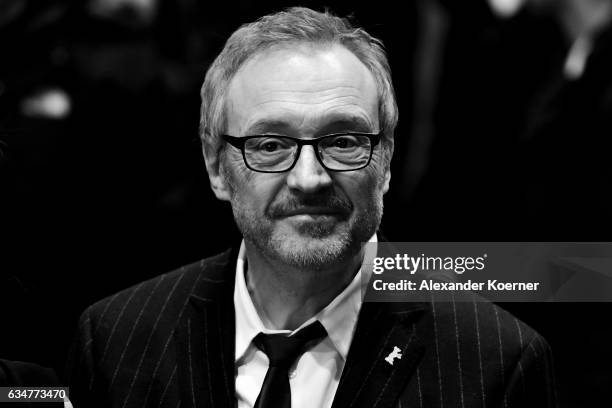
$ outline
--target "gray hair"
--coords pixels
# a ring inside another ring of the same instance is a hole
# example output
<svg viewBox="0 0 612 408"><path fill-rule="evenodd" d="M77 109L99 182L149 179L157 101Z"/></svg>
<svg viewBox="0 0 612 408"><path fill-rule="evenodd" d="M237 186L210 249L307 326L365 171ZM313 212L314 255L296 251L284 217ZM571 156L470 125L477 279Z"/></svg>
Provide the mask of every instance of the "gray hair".
<svg viewBox="0 0 612 408"><path fill-rule="evenodd" d="M255 55L274 46L296 43L308 43L326 45L341 44L353 53L373 74L379 91L379 122L387 141L392 141L393 135L398 119L398 111L393 88L390 68L382 42L368 34L365 30L353 26L348 19L335 16L328 12L318 12L304 7L293 7L281 12L264 16L256 21L242 26L231 35L222 51L212 64L207 73L201 91L200 136L205 148L217 152L221 146L220 137L226 130L226 114L225 107L227 90L231 81L241 66Z"/></svg>

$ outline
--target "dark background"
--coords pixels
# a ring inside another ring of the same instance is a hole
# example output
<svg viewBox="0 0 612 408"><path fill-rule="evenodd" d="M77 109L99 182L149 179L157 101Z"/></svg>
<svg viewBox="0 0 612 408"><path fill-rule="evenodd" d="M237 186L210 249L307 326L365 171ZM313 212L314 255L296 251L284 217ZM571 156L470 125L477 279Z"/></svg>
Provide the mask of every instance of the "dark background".
<svg viewBox="0 0 612 408"><path fill-rule="evenodd" d="M198 140L199 90L207 67L223 46L225 39L240 25L293 4L277 1L206 2L193 0L123 1L51 1L0 0L0 358L29 361L55 368L61 374L79 313L93 302L136 283L236 245L240 239L228 204L218 202L210 190ZM612 105L612 42L606 25L594 36L594 47L581 76L571 81L561 73L571 40L553 7L525 8L508 18L494 13L485 1L413 1L401 6L386 0L376 2L304 1L299 4L348 16L387 45L400 112L391 190L386 198L382 230L390 241L612 241L612 166L610 156ZM612 307L608 304L503 304L546 337L554 351L562 407L601 406L612 383Z"/></svg>

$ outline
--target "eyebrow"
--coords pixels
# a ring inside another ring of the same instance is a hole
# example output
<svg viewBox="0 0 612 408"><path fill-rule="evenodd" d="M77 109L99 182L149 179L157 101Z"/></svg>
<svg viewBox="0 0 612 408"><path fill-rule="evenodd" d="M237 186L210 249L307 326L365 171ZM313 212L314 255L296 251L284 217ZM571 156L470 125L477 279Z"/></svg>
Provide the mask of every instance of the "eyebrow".
<svg viewBox="0 0 612 408"><path fill-rule="evenodd" d="M332 114L328 117L324 118L326 123L320 127L318 134L322 135L332 133L336 133L344 131L351 131L366 132L377 131L377 129L373 129L372 125L368 119L358 115ZM292 132L294 128L290 121L284 119L262 118L246 128L245 135L254 135L271 132L272 133L287 134Z"/></svg>
<svg viewBox="0 0 612 408"><path fill-rule="evenodd" d="M260 119L251 125L247 128L245 134L248 135L253 135L268 132L272 132L285 133L291 129L291 124L283 120L267 119Z"/></svg>

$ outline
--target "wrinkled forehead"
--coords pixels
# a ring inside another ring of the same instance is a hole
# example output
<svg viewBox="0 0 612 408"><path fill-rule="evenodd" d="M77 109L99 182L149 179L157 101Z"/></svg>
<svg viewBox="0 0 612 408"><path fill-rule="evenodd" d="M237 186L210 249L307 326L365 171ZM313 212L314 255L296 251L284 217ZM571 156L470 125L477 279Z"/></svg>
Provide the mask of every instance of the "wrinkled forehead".
<svg viewBox="0 0 612 408"><path fill-rule="evenodd" d="M376 82L372 73L353 53L340 44L324 45L296 44L292 46L278 47L266 50L254 56L241 67L230 83L226 100L227 123L228 131L240 134L257 131L257 124L263 122L277 122L282 125L305 128L322 125L327 121L334 121L354 119L363 122L364 131L378 129L378 95Z"/></svg>

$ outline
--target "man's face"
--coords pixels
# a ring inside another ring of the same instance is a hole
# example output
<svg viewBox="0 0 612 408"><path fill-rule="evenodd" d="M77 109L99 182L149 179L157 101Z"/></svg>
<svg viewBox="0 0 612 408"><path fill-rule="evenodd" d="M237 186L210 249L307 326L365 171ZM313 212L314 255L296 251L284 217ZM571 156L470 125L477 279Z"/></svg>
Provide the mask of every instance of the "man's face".
<svg viewBox="0 0 612 408"><path fill-rule="evenodd" d="M389 173L388 162L383 159L382 144L374 148L372 160L368 166L360 170L345 172L327 171L318 161L312 146L304 146L294 167L285 173L260 173L247 169L239 149L225 145L217 181L222 188L214 190L220 199L230 199L236 221L248 244L252 245L264 256L296 267L318 269L335 264L355 255L376 230L382 217L382 197L388 188ZM356 132L377 133L379 129L377 89L373 75L352 53L342 46L317 48L307 45L297 45L291 48L269 50L247 62L238 72L230 84L227 99L227 135L239 136L270 134L309 139L340 132Z"/></svg>

